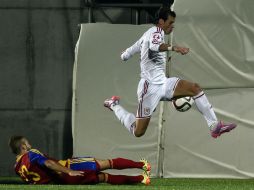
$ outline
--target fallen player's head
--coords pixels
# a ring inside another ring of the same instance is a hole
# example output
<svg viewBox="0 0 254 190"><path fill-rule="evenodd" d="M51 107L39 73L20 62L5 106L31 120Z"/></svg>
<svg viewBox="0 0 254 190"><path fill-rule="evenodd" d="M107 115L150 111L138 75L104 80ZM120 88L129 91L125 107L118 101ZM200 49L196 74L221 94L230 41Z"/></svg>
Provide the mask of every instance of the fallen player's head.
<svg viewBox="0 0 254 190"><path fill-rule="evenodd" d="M20 154L24 153L30 150L31 148L31 146L28 141L24 136L12 136L9 141L9 147L10 147L12 152L17 155Z"/></svg>

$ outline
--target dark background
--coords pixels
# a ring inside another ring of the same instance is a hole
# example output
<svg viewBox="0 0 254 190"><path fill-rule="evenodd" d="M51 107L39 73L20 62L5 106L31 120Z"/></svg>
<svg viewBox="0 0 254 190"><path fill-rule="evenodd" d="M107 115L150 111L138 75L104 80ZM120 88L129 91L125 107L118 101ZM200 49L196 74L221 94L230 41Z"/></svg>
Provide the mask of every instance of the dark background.
<svg viewBox="0 0 254 190"><path fill-rule="evenodd" d="M107 1L99 0L95 1L73 0L0 0L0 21L1 25L0 34L0 131L1 135L0 154L0 176L9 176L14 175L13 166L15 162L15 156L10 153L8 146L8 140L11 135L25 135L30 141L34 147L40 149L41 151L59 159L64 159L72 155L72 137L71 118L72 96L72 77L74 57L74 48L79 35L78 23L97 22L104 22L116 24L142 24L152 22L155 13L159 6L170 3L163 1L152 1L146 0L142 1L132 0L119 1L115 0Z"/></svg>

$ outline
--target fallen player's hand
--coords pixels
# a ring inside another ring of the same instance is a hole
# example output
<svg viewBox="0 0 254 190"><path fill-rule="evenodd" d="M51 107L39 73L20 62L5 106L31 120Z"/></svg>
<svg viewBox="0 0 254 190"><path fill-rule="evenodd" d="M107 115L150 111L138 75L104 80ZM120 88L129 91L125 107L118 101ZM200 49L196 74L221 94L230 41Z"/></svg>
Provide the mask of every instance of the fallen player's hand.
<svg viewBox="0 0 254 190"><path fill-rule="evenodd" d="M73 170L68 173L70 176L84 176L84 172L82 171L75 171Z"/></svg>
<svg viewBox="0 0 254 190"><path fill-rule="evenodd" d="M187 54L189 52L189 48L183 47L173 46L173 51L178 52L176 53L181 53L183 55Z"/></svg>

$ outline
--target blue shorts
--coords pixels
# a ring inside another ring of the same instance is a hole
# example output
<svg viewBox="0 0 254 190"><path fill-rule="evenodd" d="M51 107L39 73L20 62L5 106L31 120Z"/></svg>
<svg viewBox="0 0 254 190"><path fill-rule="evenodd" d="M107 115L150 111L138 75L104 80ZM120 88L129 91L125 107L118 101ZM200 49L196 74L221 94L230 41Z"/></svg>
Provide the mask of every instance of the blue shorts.
<svg viewBox="0 0 254 190"><path fill-rule="evenodd" d="M99 165L98 164L95 160L95 158L89 157L75 157L77 158L73 158L69 159L69 168L73 170L85 171L89 170L90 171L94 171L98 172L100 169Z"/></svg>

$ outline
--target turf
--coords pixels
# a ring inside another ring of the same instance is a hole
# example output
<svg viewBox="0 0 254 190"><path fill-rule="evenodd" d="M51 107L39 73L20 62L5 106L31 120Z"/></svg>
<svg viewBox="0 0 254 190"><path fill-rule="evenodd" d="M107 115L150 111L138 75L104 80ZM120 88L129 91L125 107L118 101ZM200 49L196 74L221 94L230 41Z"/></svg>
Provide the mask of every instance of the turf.
<svg viewBox="0 0 254 190"><path fill-rule="evenodd" d="M55 190L59 189L64 190L76 190L80 189L103 190L160 190L254 190L254 179L161 179L157 178L152 180L151 186L145 186L140 184L138 185L120 185L122 186L104 184L92 185L28 185L22 184L18 178L12 178L2 177L0 180L0 190L4 189L9 190L7 189L28 190Z"/></svg>

